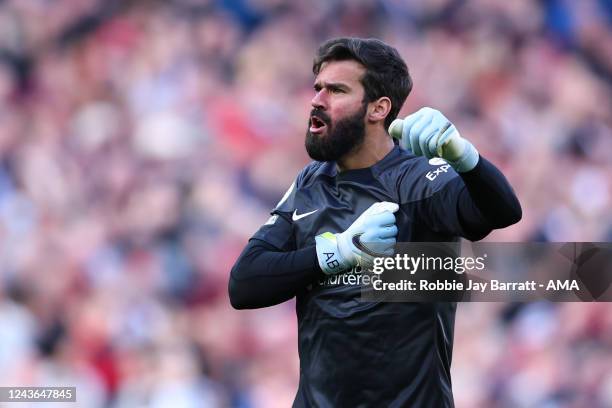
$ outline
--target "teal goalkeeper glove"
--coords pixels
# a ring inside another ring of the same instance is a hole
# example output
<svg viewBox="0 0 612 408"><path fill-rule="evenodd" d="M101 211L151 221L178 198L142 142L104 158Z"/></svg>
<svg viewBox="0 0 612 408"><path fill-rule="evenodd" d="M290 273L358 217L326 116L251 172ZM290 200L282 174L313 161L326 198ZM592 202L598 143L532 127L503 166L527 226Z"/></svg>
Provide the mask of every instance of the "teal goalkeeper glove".
<svg viewBox="0 0 612 408"><path fill-rule="evenodd" d="M405 149L410 149L417 156L423 155L429 159L433 157L440 157L445 160L458 172L466 172L472 170L478 162L479 154L475 147L468 141L461 136L455 126L440 112L427 106L403 119L397 119L392 122L389 128L389 135L400 140L400 146Z"/></svg>
<svg viewBox="0 0 612 408"><path fill-rule="evenodd" d="M335 234L327 232L315 237L318 262L324 274L334 274L342 272L358 265L365 267L372 263L373 258L380 256L392 256L398 231L394 214L399 208L398 204L387 202L376 202L359 216L347 230L341 233Z"/></svg>

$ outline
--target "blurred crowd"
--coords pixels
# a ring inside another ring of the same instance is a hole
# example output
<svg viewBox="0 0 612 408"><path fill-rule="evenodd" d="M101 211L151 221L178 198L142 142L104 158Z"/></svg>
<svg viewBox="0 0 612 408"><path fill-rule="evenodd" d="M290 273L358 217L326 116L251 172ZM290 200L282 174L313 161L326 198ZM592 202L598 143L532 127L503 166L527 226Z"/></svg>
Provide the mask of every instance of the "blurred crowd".
<svg viewBox="0 0 612 408"><path fill-rule="evenodd" d="M174 0L170 1L72 0L0 0L0 385L77 385L77 405L87 407L290 407L299 377L296 321L293 302L257 311L233 311L227 299L227 278L234 259L308 160L303 145L313 90L312 59L317 46L327 38L343 35L378 37L395 46L407 62L415 84L401 115L427 105L439 109L509 178L525 211L521 223L490 235L489 241L612 241L612 2L607 0ZM526 304L480 303L459 305L453 365L454 389L457 407L612 407L612 308L606 303Z"/></svg>

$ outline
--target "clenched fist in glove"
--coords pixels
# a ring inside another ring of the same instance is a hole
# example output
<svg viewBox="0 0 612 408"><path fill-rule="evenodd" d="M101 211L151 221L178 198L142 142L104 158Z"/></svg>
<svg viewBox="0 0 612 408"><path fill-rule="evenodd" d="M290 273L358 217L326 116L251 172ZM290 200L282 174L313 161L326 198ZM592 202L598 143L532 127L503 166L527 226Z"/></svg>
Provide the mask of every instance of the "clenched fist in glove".
<svg viewBox="0 0 612 408"><path fill-rule="evenodd" d="M466 172L471 170L478 164L479 154L475 147L467 140L462 138L455 126L440 112L429 107L425 107L403 119L395 119L389 127L389 135L400 140L400 146L406 149L410 149L415 155L424 156L428 158L439 157L445 160L458 172Z"/></svg>
<svg viewBox="0 0 612 408"><path fill-rule="evenodd" d="M392 255L398 231L394 214L399 208L398 204L389 202L376 202L359 216L347 230L341 233L334 234L330 232L323 233L315 237L317 254L319 265L324 273L329 274L340 273L358 265L363 266L369 266L375 257Z"/></svg>

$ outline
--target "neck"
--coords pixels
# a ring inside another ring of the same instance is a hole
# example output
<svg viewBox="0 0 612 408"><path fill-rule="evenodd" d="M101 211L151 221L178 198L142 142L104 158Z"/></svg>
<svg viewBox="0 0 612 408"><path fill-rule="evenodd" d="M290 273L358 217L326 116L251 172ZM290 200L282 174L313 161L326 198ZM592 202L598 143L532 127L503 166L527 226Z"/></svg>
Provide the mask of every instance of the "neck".
<svg viewBox="0 0 612 408"><path fill-rule="evenodd" d="M394 145L392 138L381 128L366 133L363 144L358 148L337 161L337 164L340 171L350 170L370 167L381 160L393 149Z"/></svg>

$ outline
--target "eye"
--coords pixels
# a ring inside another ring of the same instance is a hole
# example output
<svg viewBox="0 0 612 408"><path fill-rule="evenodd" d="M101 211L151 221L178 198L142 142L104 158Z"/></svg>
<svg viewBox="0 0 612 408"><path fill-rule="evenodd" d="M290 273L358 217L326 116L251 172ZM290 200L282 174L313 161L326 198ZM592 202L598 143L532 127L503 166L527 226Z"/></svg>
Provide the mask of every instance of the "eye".
<svg viewBox="0 0 612 408"><path fill-rule="evenodd" d="M344 91L339 88L331 87L333 88L329 88L329 92L333 94L335 94L344 93L342 92Z"/></svg>

